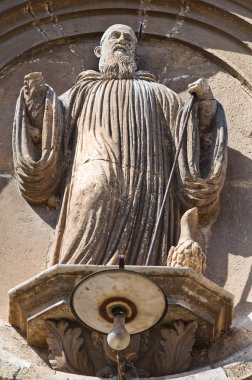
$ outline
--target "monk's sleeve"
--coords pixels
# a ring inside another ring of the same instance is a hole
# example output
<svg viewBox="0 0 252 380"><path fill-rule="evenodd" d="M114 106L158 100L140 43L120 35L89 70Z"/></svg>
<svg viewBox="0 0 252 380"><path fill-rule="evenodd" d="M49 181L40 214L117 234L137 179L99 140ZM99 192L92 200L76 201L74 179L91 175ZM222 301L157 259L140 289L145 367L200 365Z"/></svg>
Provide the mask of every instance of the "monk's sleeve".
<svg viewBox="0 0 252 380"><path fill-rule="evenodd" d="M43 109L41 132L41 141L36 144L32 138L32 132L34 129L31 124L24 100L24 89L21 90L20 95L17 101L13 131L13 145L14 167L16 177L18 181L21 193L26 200L33 203L42 203L47 201L51 195L54 195L56 191L63 172L63 164L62 160L63 152L62 144L64 127L63 105L52 89L48 87L45 100L45 105Z"/></svg>
<svg viewBox="0 0 252 380"><path fill-rule="evenodd" d="M181 200L185 210L194 207L198 208L200 219L200 224L204 225L208 223L210 217L216 213L219 203L219 197L225 178L227 159L227 128L225 116L222 105L215 100L209 100L195 103L187 127L178 161L178 181L180 188ZM176 122L176 126L174 130L174 135L175 145L178 146L186 114L188 110L188 106L184 106L179 112ZM215 107L213 113L213 106Z"/></svg>

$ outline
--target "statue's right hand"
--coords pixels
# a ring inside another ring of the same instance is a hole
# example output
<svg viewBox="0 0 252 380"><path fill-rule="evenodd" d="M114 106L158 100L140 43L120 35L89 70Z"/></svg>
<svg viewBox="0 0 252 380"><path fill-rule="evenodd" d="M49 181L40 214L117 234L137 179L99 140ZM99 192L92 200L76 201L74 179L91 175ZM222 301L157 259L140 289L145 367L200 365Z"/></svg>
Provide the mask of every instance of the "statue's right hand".
<svg viewBox="0 0 252 380"><path fill-rule="evenodd" d="M27 105L31 102L36 104L43 103L46 94L47 88L43 76L41 72L32 72L24 77L24 95Z"/></svg>

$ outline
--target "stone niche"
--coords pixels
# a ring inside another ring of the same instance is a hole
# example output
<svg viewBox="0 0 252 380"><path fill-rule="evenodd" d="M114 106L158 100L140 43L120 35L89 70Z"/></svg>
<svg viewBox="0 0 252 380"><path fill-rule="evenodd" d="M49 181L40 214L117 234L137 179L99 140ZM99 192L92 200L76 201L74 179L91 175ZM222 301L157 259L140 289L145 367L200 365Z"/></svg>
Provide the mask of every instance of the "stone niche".
<svg viewBox="0 0 252 380"><path fill-rule="evenodd" d="M204 231L207 238L207 270L205 276L220 287L234 294L234 311L233 328L220 341L220 345L214 343L207 364L233 355L245 345L251 344L252 334L247 324L247 335L241 339L240 331L237 327L251 311L251 266L252 226L251 213L251 132L252 118L251 95L252 81L251 60L252 10L250 0L227 0L220 2L216 0L192 1L124 1L120 0L90 1L67 0L33 1L14 0L2 2L0 8L1 59L0 64L0 97L1 101L0 124L0 212L0 258L1 294L0 316L3 321L8 321L8 290L46 270L49 250L59 212L45 207L28 205L18 192L13 173L11 138L15 103L25 75L33 71L42 71L46 81L60 94L72 86L79 72L88 69L97 69L97 59L92 53L106 27L116 23L128 24L138 33L139 45L138 49L139 67L154 73L158 81L179 93L184 101L190 100L187 91L188 84L203 76L210 84L215 96L224 105L229 131L229 157L226 181L222 194L220 212L212 226L208 226ZM39 311L33 310L26 325L25 304L20 306L20 322L12 322L28 335ZM15 351L14 344L9 346L3 345L10 355L14 352L17 357L36 363L35 356ZM208 336L214 334L213 321L208 323ZM211 284L200 276L200 282ZM195 275L188 271L188 278ZM83 278L82 273L75 278Z"/></svg>

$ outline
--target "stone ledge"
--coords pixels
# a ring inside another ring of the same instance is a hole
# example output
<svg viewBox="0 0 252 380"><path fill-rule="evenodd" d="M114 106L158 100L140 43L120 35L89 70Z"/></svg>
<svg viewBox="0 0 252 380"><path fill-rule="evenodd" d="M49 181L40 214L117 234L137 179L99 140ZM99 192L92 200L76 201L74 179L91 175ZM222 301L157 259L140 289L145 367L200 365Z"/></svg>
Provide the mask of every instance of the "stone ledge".
<svg viewBox="0 0 252 380"><path fill-rule="evenodd" d="M143 379L142 380L172 380L174 379L179 380L224 380L228 379L228 378L222 368L217 368L213 369L210 367L203 367L205 368L200 368L200 369L182 373L175 375L166 376L162 377L155 377Z"/></svg>
<svg viewBox="0 0 252 380"><path fill-rule="evenodd" d="M130 270L143 274L157 282L163 289L168 298L169 310L167 318L171 321L181 319L189 321L194 320L199 324L196 334L196 342L198 346L208 346L230 327L232 318L233 296L228 292L198 273L187 267L158 267L126 266L125 270ZM12 325L20 329L23 334L27 336L28 343L37 347L44 347L46 338L45 320L50 319L59 319L63 318L71 320L75 319L70 309L70 294L80 280L93 273L119 268L115 266L73 265L60 265L53 266L9 291L10 303L9 320Z"/></svg>
<svg viewBox="0 0 252 380"><path fill-rule="evenodd" d="M95 377L86 376L78 375L74 375L66 373L54 371L48 368L42 367L32 367L28 371L24 372L16 369L9 373L5 372L5 368L0 370L0 380L14 380L12 379L21 380L60 380L101 380L101 378ZM141 380L171 380L173 379L180 380L227 380L228 378L222 368L208 369L211 367L205 367L200 370L187 372L176 375L160 377L144 378ZM114 377L113 380L117 380L117 377Z"/></svg>
<svg viewBox="0 0 252 380"><path fill-rule="evenodd" d="M12 354L0 348L0 380L2 379L7 380L19 379L23 379L25 375L28 371L32 364L27 361L23 360Z"/></svg>
<svg viewBox="0 0 252 380"><path fill-rule="evenodd" d="M216 368L220 366L225 368L234 363L239 363L243 364L245 362L252 362L252 344L248 345L250 346L247 346L241 350L222 360L217 362L213 365L211 366Z"/></svg>
<svg viewBox="0 0 252 380"><path fill-rule="evenodd" d="M233 363L229 365L224 367L224 370L226 374L230 380L243 380L248 379L246 380L252 379L252 358L251 361L247 362L243 362Z"/></svg>

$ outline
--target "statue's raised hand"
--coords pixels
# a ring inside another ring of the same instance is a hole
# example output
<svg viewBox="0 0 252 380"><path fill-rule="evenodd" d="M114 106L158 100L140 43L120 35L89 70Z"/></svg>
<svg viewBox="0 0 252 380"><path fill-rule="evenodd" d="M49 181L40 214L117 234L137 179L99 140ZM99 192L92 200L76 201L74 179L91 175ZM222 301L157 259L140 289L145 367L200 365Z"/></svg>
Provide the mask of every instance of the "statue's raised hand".
<svg viewBox="0 0 252 380"><path fill-rule="evenodd" d="M43 76L41 72L32 72L24 77L24 98L29 118L31 123L30 130L30 135L35 144L40 143L41 141L41 135L43 120L45 99L46 95L47 89Z"/></svg>
<svg viewBox="0 0 252 380"><path fill-rule="evenodd" d="M195 93L197 98L197 100L210 100L214 99L214 97L211 89L209 85L205 79L203 78L201 78L196 81L188 85L188 90L190 94Z"/></svg>
<svg viewBox="0 0 252 380"><path fill-rule="evenodd" d="M24 77L24 93L25 101L28 103L32 101L36 102L43 102L46 94L47 88L43 76L41 72L32 72Z"/></svg>
<svg viewBox="0 0 252 380"><path fill-rule="evenodd" d="M198 124L200 132L201 142L201 147L203 151L208 151L211 145L211 133L213 125L214 115L215 117L217 107L217 103L214 97L211 89L209 85L205 79L201 78L200 79L188 85L188 91L192 94L196 94L196 99L199 101L198 106L198 114L197 116L198 120Z"/></svg>

